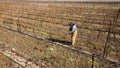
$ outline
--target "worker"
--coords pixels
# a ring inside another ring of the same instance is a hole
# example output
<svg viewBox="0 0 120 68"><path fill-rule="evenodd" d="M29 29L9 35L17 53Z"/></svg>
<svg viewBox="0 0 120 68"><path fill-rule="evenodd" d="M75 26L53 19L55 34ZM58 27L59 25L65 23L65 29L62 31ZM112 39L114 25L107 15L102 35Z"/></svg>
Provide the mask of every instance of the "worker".
<svg viewBox="0 0 120 68"><path fill-rule="evenodd" d="M69 29L69 34L71 34L71 45L74 46L75 46L75 40L77 36L77 27L75 23L71 22L69 24L70 28Z"/></svg>

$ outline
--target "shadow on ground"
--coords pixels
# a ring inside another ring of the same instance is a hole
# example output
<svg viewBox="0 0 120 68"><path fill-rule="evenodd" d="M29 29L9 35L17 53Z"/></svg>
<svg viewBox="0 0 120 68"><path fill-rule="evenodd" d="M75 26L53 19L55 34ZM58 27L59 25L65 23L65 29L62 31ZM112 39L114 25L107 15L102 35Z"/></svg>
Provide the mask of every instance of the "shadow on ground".
<svg viewBox="0 0 120 68"><path fill-rule="evenodd" d="M51 38L53 39L49 38L51 39L47 39L54 42L58 42L66 45L71 45L71 42L63 40L55 39Z"/></svg>

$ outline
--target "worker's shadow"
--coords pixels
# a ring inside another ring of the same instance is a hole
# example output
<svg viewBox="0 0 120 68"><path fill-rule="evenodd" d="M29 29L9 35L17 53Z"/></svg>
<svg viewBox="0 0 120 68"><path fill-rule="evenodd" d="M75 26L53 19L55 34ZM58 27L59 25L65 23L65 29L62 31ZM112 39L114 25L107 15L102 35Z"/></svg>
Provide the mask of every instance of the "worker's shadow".
<svg viewBox="0 0 120 68"><path fill-rule="evenodd" d="M53 39L49 38L51 39L47 39L54 42L56 42L61 43L65 45L71 45L71 42L63 40L55 39L51 38Z"/></svg>

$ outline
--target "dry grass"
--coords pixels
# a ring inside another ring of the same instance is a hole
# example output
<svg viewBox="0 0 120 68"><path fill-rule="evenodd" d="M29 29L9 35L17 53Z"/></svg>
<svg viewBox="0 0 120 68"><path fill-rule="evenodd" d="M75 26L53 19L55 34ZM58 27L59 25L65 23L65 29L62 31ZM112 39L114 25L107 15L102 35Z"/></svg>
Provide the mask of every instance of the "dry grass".
<svg viewBox="0 0 120 68"><path fill-rule="evenodd" d="M1 6L3 6L2 10L1 9L0 14L1 18L0 19L0 25L2 25L8 27L10 27L6 24L7 25L2 24L3 22L7 20L13 23L15 23L10 25L12 28L13 29L17 29L16 23L17 24L18 23L23 25L26 27L30 27L25 30L22 27L22 31L30 34L34 34L33 31L33 29L38 29L34 31L36 32L36 35L40 35L38 36L48 39L54 39L60 41L64 41L61 43L65 44L68 42L70 42L70 35L67 34L68 28L70 27L66 26L63 26L66 25L68 25L68 22L73 21L78 25L76 26L83 26L91 28L99 29L103 29L107 30L109 26L96 24L82 22L80 21L75 21L83 19L81 17L86 18L85 14L103 14L103 15L111 12L119 8L120 8L120 5L112 4L106 4L108 5L102 4L82 4L76 3L78 4L72 3L20 3L18 4L14 3L10 3L8 7L8 3L2 3ZM86 66L90 67L91 65L90 60L91 59L84 56L78 56L78 54L75 54L70 51L60 47L58 47L55 45L50 43L46 43L40 40L33 38L9 31L2 29L0 31L1 35L0 36L0 41L5 42L3 43L9 44L13 47L15 47L18 51L28 55L34 59L36 60L40 59L52 67L56 67L75 68L87 68ZM99 41L99 39L97 39L98 31L95 31L83 29L78 28L78 35L76 42L76 48L91 52L97 54L102 55L104 49L105 41L104 43ZM114 59L118 60L119 58L120 57L116 56L116 49L112 44L110 47L110 52L109 57L111 57ZM100 36L99 37L103 39L107 39L106 38L107 33L101 32ZM96 62L96 68L98 67L99 68L99 63ZM5 12L1 11L3 10L8 10L9 7L9 14L8 11ZM94 18L100 18L98 17L92 17L90 16L87 20L91 17L91 19ZM118 26L115 30L120 31ZM87 39L80 35L79 34L83 34ZM87 38L90 36L95 37L93 38ZM25 23L29 23L34 25L29 25ZM120 36L118 34L117 37L119 39ZM19 21L18 21L18 17L19 17L21 16L21 18L19 18ZM81 61L85 62L86 63L81 63ZM31 7L27 5L32 5L32 7ZM64 24L64 25L62 25L60 24ZM112 36L111 36L112 38L114 37ZM49 22L44 22L47 21ZM32 26L35 25L37 26ZM119 51L118 54L119 56ZM107 11L108 9L108 13Z"/></svg>
<svg viewBox="0 0 120 68"><path fill-rule="evenodd" d="M23 68L21 67L17 64L15 63L11 60L5 56L4 57L1 53L0 56L0 68L9 68L7 67L14 68Z"/></svg>

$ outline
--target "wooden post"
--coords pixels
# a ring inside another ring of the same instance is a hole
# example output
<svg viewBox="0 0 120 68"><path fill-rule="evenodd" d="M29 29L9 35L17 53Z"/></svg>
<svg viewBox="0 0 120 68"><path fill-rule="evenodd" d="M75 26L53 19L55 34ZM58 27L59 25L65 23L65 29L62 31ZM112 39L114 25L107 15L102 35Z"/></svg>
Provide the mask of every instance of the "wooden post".
<svg viewBox="0 0 120 68"><path fill-rule="evenodd" d="M35 30L37 30L33 28L33 34L36 36Z"/></svg>
<svg viewBox="0 0 120 68"><path fill-rule="evenodd" d="M94 68L94 54L92 54L92 67L90 68Z"/></svg>
<svg viewBox="0 0 120 68"><path fill-rule="evenodd" d="M113 29L114 40L114 44L115 46L116 37L115 30L115 26L117 22L116 18L114 18Z"/></svg>
<svg viewBox="0 0 120 68"><path fill-rule="evenodd" d="M20 24L17 24L17 31L20 32L21 32L21 28Z"/></svg>
<svg viewBox="0 0 120 68"><path fill-rule="evenodd" d="M110 39L111 29L111 24L112 26L111 22L112 24L111 20L110 23L107 36L105 45L104 49L103 56L105 59L107 57L108 53L109 46L108 43Z"/></svg>
<svg viewBox="0 0 120 68"><path fill-rule="evenodd" d="M99 40L100 35L100 31L98 30L97 40L98 38Z"/></svg>

